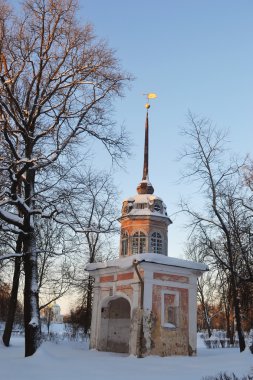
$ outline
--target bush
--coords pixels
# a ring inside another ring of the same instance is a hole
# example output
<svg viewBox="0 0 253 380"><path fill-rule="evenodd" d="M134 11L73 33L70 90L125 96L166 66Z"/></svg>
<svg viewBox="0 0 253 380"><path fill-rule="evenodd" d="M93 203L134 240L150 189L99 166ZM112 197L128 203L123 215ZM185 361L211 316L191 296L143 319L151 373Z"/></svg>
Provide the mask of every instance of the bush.
<svg viewBox="0 0 253 380"><path fill-rule="evenodd" d="M221 373L215 376L208 376L201 379L204 380L253 380L253 376L248 375L241 378L237 377L233 372L231 375L229 375L225 373Z"/></svg>
<svg viewBox="0 0 253 380"><path fill-rule="evenodd" d="M249 348L252 354L253 354L253 329L251 329L249 333L248 342Z"/></svg>
<svg viewBox="0 0 253 380"><path fill-rule="evenodd" d="M6 322L8 312L9 302L11 292L11 288L10 287L7 283L1 282L0 283L0 320ZM15 323L18 324L23 325L23 309L22 305L18 300L17 302L15 316Z"/></svg>

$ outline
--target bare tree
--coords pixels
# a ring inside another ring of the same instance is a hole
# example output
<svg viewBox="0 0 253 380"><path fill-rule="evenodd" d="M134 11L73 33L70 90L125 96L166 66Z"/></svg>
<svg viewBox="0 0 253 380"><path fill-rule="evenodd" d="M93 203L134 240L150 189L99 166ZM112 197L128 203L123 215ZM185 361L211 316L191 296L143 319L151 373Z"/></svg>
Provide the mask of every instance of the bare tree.
<svg viewBox="0 0 253 380"><path fill-rule="evenodd" d="M8 310L8 306L11 295L10 293L11 291L9 284L4 282L5 281L0 281L0 320L2 321L6 321ZM20 324L22 324L22 305L18 300L17 305L17 311L15 319L15 323Z"/></svg>
<svg viewBox="0 0 253 380"><path fill-rule="evenodd" d="M71 241L68 234L61 225L57 225L56 222L50 219L41 219L39 225L35 225L35 229L38 251L38 287L40 298L40 311L45 308L53 302L62 297L70 288L74 276L73 266L71 263ZM14 268L12 284L8 305L8 310L3 337L3 342L7 347L9 345L15 317L16 307L18 303L18 295L22 261L22 257L16 257L14 260ZM22 239L20 234L17 239L16 248L16 252L22 252ZM8 244L9 248L10 251L10 244Z"/></svg>
<svg viewBox="0 0 253 380"><path fill-rule="evenodd" d="M247 160L245 164L242 168L241 170L242 182L243 188L248 190L247 193L246 197L244 196L242 200L244 207L252 213L253 211L253 160L249 157L247 157Z"/></svg>
<svg viewBox="0 0 253 380"><path fill-rule="evenodd" d="M1 148L7 153L1 159L1 172L8 177L8 182L1 185L1 195L0 218L8 230L15 234L22 234L23 250L22 254L25 274L24 297L25 343L25 356L31 356L40 345L40 320L39 316L37 250L34 220L43 217L50 217L58 212L55 204L42 207L40 200L48 189L38 185L40 176L51 170L65 152L76 143L88 143L90 138L95 138L101 141L114 159L119 159L126 151L126 137L122 131L118 135L108 116L113 98L120 95L129 76L121 72L117 61L112 51L102 42L96 40L90 25L80 26L76 18L77 6L75 0L28 0L23 2L23 11L20 16L12 17L7 14L1 21L0 109L1 123Z"/></svg>
<svg viewBox="0 0 253 380"><path fill-rule="evenodd" d="M47 333L49 336L50 330L50 326L53 319L53 312L52 307L53 306L49 305L45 307L43 311L44 311L44 318L46 322L47 329Z"/></svg>
<svg viewBox="0 0 253 380"><path fill-rule="evenodd" d="M86 334L90 327L91 319L92 298L93 288L93 278L85 272L84 268L87 263L92 263L108 259L113 256L113 236L118 233L117 219L119 214L117 206L118 204L118 193L113 183L111 175L105 172L97 172L90 168L85 172L76 174L71 181L72 190L69 192L70 196L65 202L65 213L63 213L64 219L63 223L71 228L78 237L79 243L75 256L78 263L73 283L77 288L81 298L80 307L83 311L84 317L84 327Z"/></svg>
<svg viewBox="0 0 253 380"><path fill-rule="evenodd" d="M71 278L74 277L74 267L72 264L71 254L73 250L72 245L74 242L67 230L61 225L59 225L54 221L50 219L40 219L40 225L36 227L37 246L39 251L38 256L38 284L40 299L40 310L41 310L56 301L68 292L72 283Z"/></svg>
<svg viewBox="0 0 253 380"><path fill-rule="evenodd" d="M219 302L219 294L217 286L217 269L212 262L208 261L209 265L209 271L199 278L197 282L197 301L200 306L202 323L203 328L207 329L210 338L212 334L212 320L217 314L217 306ZM193 235L188 243L187 248L185 254L189 259L200 262L206 261L206 247L200 240L198 235L196 236Z"/></svg>
<svg viewBox="0 0 253 380"><path fill-rule="evenodd" d="M215 258L225 271L229 271L229 276L231 287L231 293L235 314L236 324L240 347L240 351L245 350L245 342L241 324L240 305L238 290L238 273L239 254L235 243L232 224L232 218L235 207L232 201L235 197L237 186L237 182L235 178L238 174L238 165L231 162L225 164L224 149L226 138L225 134L218 131L213 127L211 122L205 119L201 119L189 114L189 128L184 130L184 134L189 138L189 142L183 154L183 158L189 159L187 170L187 177L199 181L206 200L204 209L197 211L192 208L186 203L182 202L182 210L192 217L192 226L195 232L199 233L209 255ZM225 255L219 255L222 251Z"/></svg>

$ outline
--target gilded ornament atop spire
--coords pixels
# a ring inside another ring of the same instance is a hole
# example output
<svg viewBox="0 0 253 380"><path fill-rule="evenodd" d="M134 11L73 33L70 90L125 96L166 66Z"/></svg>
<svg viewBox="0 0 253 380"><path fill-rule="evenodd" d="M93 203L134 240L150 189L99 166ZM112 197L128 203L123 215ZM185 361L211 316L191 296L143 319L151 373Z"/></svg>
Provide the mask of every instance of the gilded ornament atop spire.
<svg viewBox="0 0 253 380"><path fill-rule="evenodd" d="M154 93L147 93L149 94L145 94L147 98L148 102L145 104L146 110L147 108L145 127L145 132L144 153L143 175L142 180L138 186L137 189L138 194L152 194L154 193L154 189L152 185L149 181L148 171L149 167L148 161L149 159L149 128L148 111L150 107L149 100L157 98L157 95Z"/></svg>

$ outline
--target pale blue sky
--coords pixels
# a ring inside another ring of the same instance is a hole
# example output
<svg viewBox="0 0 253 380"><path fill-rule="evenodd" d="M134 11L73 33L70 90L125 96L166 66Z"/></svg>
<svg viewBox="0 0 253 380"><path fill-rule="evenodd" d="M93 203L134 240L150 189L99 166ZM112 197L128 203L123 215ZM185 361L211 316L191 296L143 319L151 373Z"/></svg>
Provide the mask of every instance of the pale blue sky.
<svg viewBox="0 0 253 380"><path fill-rule="evenodd" d="M142 175L145 110L143 93L156 92L159 99L153 100L150 112L150 179L157 195L162 197L167 205L168 212L174 222L169 228L168 255L178 257L183 255L186 233L183 227L186 220L182 215L173 216L178 210L179 197L193 198L197 204L199 199L194 192L194 186L178 183L182 164L176 160L184 142L179 133L180 127L186 126L186 115L188 111L210 118L221 128L230 129L231 149L242 155L251 153L253 138L253 20L253 0L136 0L80 0L80 18L82 22L88 21L94 24L95 32L99 37L108 40L109 46L115 49L124 69L134 75L136 79L123 98L115 103L115 119L119 125L124 124L134 142L132 149L132 158L125 163L127 171L115 170L115 180L122 192L122 199L134 194ZM98 153L97 166L109 169L111 160L96 147ZM68 312L69 300L60 301L63 312ZM17 5L18 0L11 0L12 4Z"/></svg>
<svg viewBox="0 0 253 380"><path fill-rule="evenodd" d="M156 92L159 99L153 100L150 112L150 179L155 189L155 193L163 198L171 215L178 211L177 205L181 195L187 198L193 195L193 186L178 184L182 165L176 161L184 140L179 133L180 127L186 125L186 115L188 111L210 118L221 128L230 129L231 149L242 155L251 152L253 137L253 50L252 46L253 34L253 2L249 0L142 0L79 0L81 22L91 22L98 36L107 40L110 47L116 50L116 54L120 60L123 68L134 75L136 79L123 98L115 103L115 120L120 124L124 124L134 142L132 149L132 158L125 163L127 171L115 170L115 179L122 193L122 198L135 194L137 185L142 175L143 148L145 113L143 93ZM182 256L186 233L183 229L185 220L182 216L172 217L174 223L169 228L169 236L168 255L173 256ZM98 156L98 167L103 161L106 169L110 167L110 160L101 153ZM18 0L12 0L12 4L17 4Z"/></svg>
<svg viewBox="0 0 253 380"><path fill-rule="evenodd" d="M251 152L253 137L253 50L252 46L253 32L253 1L214 0L210 1L192 0L130 0L126 1L114 0L82 0L80 4L81 8L81 20L93 22L97 35L108 40L110 46L115 49L124 69L132 73L136 78L132 85L131 90L126 92L125 98L115 104L115 118L119 124L124 123L135 144L132 148L132 157L126 164L126 172L118 172L115 177L122 192L122 199L135 193L136 186L141 178L142 170L145 111L145 100L142 94L148 92L156 92L159 98L152 102L150 113L150 179L155 189L155 193L164 199L170 215L177 211L180 195L187 198L191 196L193 191L190 185L180 185L176 184L180 177L180 169L182 165L177 162L178 153L184 142L179 133L180 127L186 125L186 115L188 110L211 119L221 128L230 130L231 149L242 155ZM183 227L185 220L182 216L177 216L169 230L168 255L181 257L186 236Z"/></svg>

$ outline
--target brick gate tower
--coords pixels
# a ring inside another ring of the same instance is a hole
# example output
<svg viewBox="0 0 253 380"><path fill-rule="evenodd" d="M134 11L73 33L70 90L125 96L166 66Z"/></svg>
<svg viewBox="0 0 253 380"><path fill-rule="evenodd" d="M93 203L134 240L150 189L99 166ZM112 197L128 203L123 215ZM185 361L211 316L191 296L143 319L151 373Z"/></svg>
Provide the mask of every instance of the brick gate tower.
<svg viewBox="0 0 253 380"><path fill-rule="evenodd" d="M142 357L148 355L196 355L197 301L197 278L208 269L205 264L188 261L167 256L167 234L168 226L172 223L167 214L166 206L162 199L154 194L154 189L149 180L149 102L146 109L143 177L137 188L137 194L123 201L122 212L119 222L121 223L121 232L119 258L108 262L88 264L86 268L90 275L94 277L94 291L91 330L90 347L103 351L123 352Z"/></svg>

